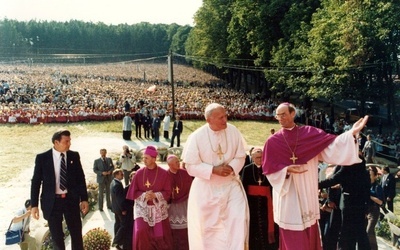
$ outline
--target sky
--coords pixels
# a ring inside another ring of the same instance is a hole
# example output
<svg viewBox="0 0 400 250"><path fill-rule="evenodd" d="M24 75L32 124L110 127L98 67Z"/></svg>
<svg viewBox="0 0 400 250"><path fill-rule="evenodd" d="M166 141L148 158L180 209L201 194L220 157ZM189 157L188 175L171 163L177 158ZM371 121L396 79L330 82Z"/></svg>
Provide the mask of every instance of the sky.
<svg viewBox="0 0 400 250"><path fill-rule="evenodd" d="M76 20L95 23L102 22L108 25L125 24L129 25L144 22L148 22L152 24L157 24L161 23L166 24L176 23L180 25L194 25L193 21L193 17L196 12L202 5L202 0L107 0L0 0L0 19L6 18L21 21L27 21L31 20L42 21L63 21Z"/></svg>

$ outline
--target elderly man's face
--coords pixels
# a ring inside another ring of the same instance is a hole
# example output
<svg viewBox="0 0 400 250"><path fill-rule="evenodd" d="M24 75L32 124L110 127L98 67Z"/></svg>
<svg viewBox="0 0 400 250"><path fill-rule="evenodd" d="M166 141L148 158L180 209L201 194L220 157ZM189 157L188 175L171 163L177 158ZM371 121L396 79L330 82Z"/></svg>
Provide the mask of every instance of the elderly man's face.
<svg viewBox="0 0 400 250"><path fill-rule="evenodd" d="M259 166L262 165L262 151L257 151L251 155L253 156L251 157L254 163Z"/></svg>
<svg viewBox="0 0 400 250"><path fill-rule="evenodd" d="M207 119L207 121L209 124L211 129L215 131L219 131L227 128L227 116L225 108L221 107L216 109L215 109Z"/></svg>
<svg viewBox="0 0 400 250"><path fill-rule="evenodd" d="M169 159L167 163L168 163L169 168L171 172L176 173L180 168L180 163L178 158L174 157L174 158Z"/></svg>

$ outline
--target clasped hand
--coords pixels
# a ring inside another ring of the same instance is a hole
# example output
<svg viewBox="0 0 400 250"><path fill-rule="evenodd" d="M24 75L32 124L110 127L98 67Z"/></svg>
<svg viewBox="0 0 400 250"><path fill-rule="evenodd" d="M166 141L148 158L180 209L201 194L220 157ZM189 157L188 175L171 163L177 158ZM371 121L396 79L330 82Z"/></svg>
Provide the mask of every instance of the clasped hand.
<svg viewBox="0 0 400 250"><path fill-rule="evenodd" d="M213 169L212 173L220 176L225 176L223 177L230 175L233 171L232 167L226 164L220 164L222 165L214 166Z"/></svg>
<svg viewBox="0 0 400 250"><path fill-rule="evenodd" d="M105 176L111 174L111 171L103 171L102 174L103 175Z"/></svg>
<svg viewBox="0 0 400 250"><path fill-rule="evenodd" d="M155 193L151 190L147 191L146 190L145 196L145 200L147 201L154 200L156 197Z"/></svg>

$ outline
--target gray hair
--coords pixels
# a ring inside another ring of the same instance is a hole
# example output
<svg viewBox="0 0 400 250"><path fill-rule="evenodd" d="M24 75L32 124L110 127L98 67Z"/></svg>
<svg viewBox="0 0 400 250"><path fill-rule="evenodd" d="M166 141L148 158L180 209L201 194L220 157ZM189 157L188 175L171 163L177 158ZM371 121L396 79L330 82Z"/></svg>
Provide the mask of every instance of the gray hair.
<svg viewBox="0 0 400 250"><path fill-rule="evenodd" d="M223 108L225 107L220 104L216 103L212 103L208 105L205 109L205 114L204 112L205 119L208 119L211 115L213 111L219 108Z"/></svg>

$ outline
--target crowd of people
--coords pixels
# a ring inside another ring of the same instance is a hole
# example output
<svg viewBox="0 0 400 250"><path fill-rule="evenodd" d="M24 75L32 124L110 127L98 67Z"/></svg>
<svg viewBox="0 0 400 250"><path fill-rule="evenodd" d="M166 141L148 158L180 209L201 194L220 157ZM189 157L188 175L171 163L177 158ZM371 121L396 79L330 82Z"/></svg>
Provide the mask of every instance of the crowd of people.
<svg viewBox="0 0 400 250"><path fill-rule="evenodd" d="M132 64L119 65L85 66L40 67L14 66L0 66L0 123L59 123L85 121L119 120L123 118L125 111L125 102L130 103L130 111L133 115L139 106L144 106L149 110L155 110L161 113L172 110L172 90L166 79L168 74L166 66L155 64L136 65ZM175 111L180 114L182 119L203 119L203 111L205 106L212 101L217 101L226 106L230 117L237 119L248 119L267 120L273 118L273 108L276 104L269 100L260 100L257 94L249 95L226 88L226 84L214 77L201 71L188 67L177 65L175 71Z"/></svg>

